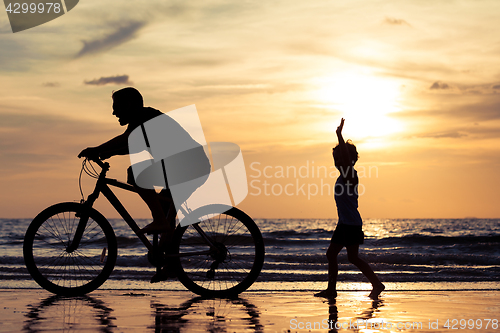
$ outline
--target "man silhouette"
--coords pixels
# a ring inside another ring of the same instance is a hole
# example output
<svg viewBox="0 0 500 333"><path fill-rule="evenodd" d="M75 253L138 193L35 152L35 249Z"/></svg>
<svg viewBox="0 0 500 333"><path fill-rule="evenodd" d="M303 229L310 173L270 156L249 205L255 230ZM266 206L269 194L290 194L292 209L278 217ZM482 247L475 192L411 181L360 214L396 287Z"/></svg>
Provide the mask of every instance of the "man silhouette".
<svg viewBox="0 0 500 333"><path fill-rule="evenodd" d="M206 181L210 172L210 163L201 145L193 139L189 133L173 119L160 111L150 107L144 107L143 97L138 90L132 87L127 87L112 93L113 105L113 113L118 119L121 126L127 126L125 132L96 147L89 147L81 151L78 157L86 157L92 159L100 158L104 160L116 155L124 155L138 152L129 152L128 139L133 130L142 125L149 120L161 116L164 124L167 137L165 142L160 144L171 145L180 145L194 147L194 149L190 149L188 154L178 154L185 157L170 159L169 164L175 166L169 170L180 170L183 174L174 178L200 179L196 182L190 182L190 186L179 193L184 201L200 186ZM136 180L139 175L134 175L131 166L127 171L127 182L134 186L151 211L153 222L140 230L145 233L163 233L162 239L170 239L173 232L173 226L168 222L159 200L158 193L152 188L159 185L154 183L155 177L142 177L151 182L146 186L141 182L138 187ZM158 168L165 164L155 163L152 168L143 172L159 172ZM170 193L167 182L164 193ZM189 177L188 173L192 173L194 177ZM184 166L186 162L190 164ZM165 179L162 185L166 183Z"/></svg>

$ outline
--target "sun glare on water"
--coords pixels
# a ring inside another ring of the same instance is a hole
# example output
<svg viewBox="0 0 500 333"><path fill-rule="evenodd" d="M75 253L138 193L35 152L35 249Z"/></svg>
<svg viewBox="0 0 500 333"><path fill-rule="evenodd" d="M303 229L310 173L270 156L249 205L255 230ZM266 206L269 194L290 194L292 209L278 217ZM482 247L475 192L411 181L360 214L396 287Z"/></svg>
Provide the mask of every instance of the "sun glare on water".
<svg viewBox="0 0 500 333"><path fill-rule="evenodd" d="M320 103L333 111L339 111L342 117L346 119L345 131L354 139L360 139L369 137L376 138L380 138L401 130L401 124L395 119L390 117L390 114L399 111L398 104L398 100L400 96L400 86L397 82L384 78L366 75L349 73L342 73L319 79L314 83L321 88L315 92L315 97ZM327 122L328 126L332 126L330 130L334 132L340 122L340 117Z"/></svg>

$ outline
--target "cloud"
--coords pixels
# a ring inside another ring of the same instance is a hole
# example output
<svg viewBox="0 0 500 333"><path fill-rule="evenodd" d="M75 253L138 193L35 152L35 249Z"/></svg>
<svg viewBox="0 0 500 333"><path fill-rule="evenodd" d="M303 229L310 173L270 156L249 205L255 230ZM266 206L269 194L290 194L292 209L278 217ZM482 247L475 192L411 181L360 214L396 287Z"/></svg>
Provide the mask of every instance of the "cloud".
<svg viewBox="0 0 500 333"><path fill-rule="evenodd" d="M116 75L118 76L103 77L89 81L85 81L83 82L87 85L97 85L97 86L109 84L131 84L133 83L129 81L129 76L127 75Z"/></svg>
<svg viewBox="0 0 500 333"><path fill-rule="evenodd" d="M448 106L443 104L442 108L421 110L403 111L392 113L391 116L406 122L417 122L428 123L430 119L434 119L440 122L444 126L450 123L459 121L463 124L480 123L500 120L500 101L496 95L493 94L488 96L484 95L481 102L454 106ZM469 132L469 129L465 131L460 128L460 132ZM500 130L497 130L497 135L500 136Z"/></svg>
<svg viewBox="0 0 500 333"><path fill-rule="evenodd" d="M125 43L130 40L134 38L139 30L145 25L145 22L132 21L120 27L115 31L108 35L94 40L88 41L82 41L84 45L75 57L75 58L79 58L90 54L94 54L106 51L120 45Z"/></svg>
<svg viewBox="0 0 500 333"><path fill-rule="evenodd" d="M421 138L432 138L436 139L449 138L460 138L465 137L468 135L457 131L451 131L453 132L435 133L431 133L419 135L416 137Z"/></svg>
<svg viewBox="0 0 500 333"><path fill-rule="evenodd" d="M492 88L496 90L496 89L500 89L500 85L494 85Z"/></svg>
<svg viewBox="0 0 500 333"><path fill-rule="evenodd" d="M42 86L47 87L58 87L61 85L57 82L46 82L42 84Z"/></svg>
<svg viewBox="0 0 500 333"><path fill-rule="evenodd" d="M447 83L439 82L441 81L437 81L433 83L430 88L431 90L440 89L448 89L450 88L448 84Z"/></svg>
<svg viewBox="0 0 500 333"><path fill-rule="evenodd" d="M402 19L398 19L389 17L386 17L384 21L385 24L396 25L405 25L412 26L409 23Z"/></svg>
<svg viewBox="0 0 500 333"><path fill-rule="evenodd" d="M410 137L415 138L446 139L456 139L467 138L468 141L490 139L496 139L500 138L500 128L498 124L485 122L475 123L474 125L466 124L462 126L453 127L446 131L432 132L426 132L418 134Z"/></svg>
<svg viewBox="0 0 500 333"><path fill-rule="evenodd" d="M32 170L50 168L56 162L69 159L76 159L76 155L91 142L111 136L115 131L115 126L105 123L93 122L81 119L74 119L63 116L36 114L28 114L20 112L14 113L0 113L0 157L5 163L0 164L0 172L7 172L11 175L26 172Z"/></svg>
<svg viewBox="0 0 500 333"><path fill-rule="evenodd" d="M15 39L10 36L5 36L0 33L0 43L1 47L0 52L0 71L5 72L27 71L33 64L37 60L41 58L41 54L33 54L30 49L30 47L34 47L35 45L28 47L26 43L19 39ZM11 30L9 34L12 34Z"/></svg>

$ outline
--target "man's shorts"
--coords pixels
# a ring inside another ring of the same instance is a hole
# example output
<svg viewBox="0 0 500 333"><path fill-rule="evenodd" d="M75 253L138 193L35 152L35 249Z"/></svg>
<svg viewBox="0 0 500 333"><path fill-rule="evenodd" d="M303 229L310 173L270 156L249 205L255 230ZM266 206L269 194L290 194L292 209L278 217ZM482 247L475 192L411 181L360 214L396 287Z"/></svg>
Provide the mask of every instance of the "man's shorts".
<svg viewBox="0 0 500 333"><path fill-rule="evenodd" d="M190 181L185 185L181 187L177 187L177 188L174 194L175 196L176 202L183 202L187 200L197 189L205 183L208 178L209 174L209 168L207 174L203 177L198 178L194 181ZM127 168L127 183L132 185L137 186L134 176L132 167ZM167 182L167 187L163 189L162 193L163 193L169 197L173 197ZM155 186L154 179L151 183L151 187ZM162 166L159 163L155 165Z"/></svg>

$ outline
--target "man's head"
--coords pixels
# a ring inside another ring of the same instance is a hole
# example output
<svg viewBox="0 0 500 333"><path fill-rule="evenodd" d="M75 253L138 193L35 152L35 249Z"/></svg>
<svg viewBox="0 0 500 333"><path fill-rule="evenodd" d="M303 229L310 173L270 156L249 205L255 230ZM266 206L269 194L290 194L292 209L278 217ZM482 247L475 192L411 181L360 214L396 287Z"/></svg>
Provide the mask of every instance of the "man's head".
<svg viewBox="0 0 500 333"><path fill-rule="evenodd" d="M129 124L131 119L135 113L141 110L144 106L143 98L139 91L132 87L127 87L113 92L112 96L113 102L113 114L118 118L119 122L122 126Z"/></svg>

